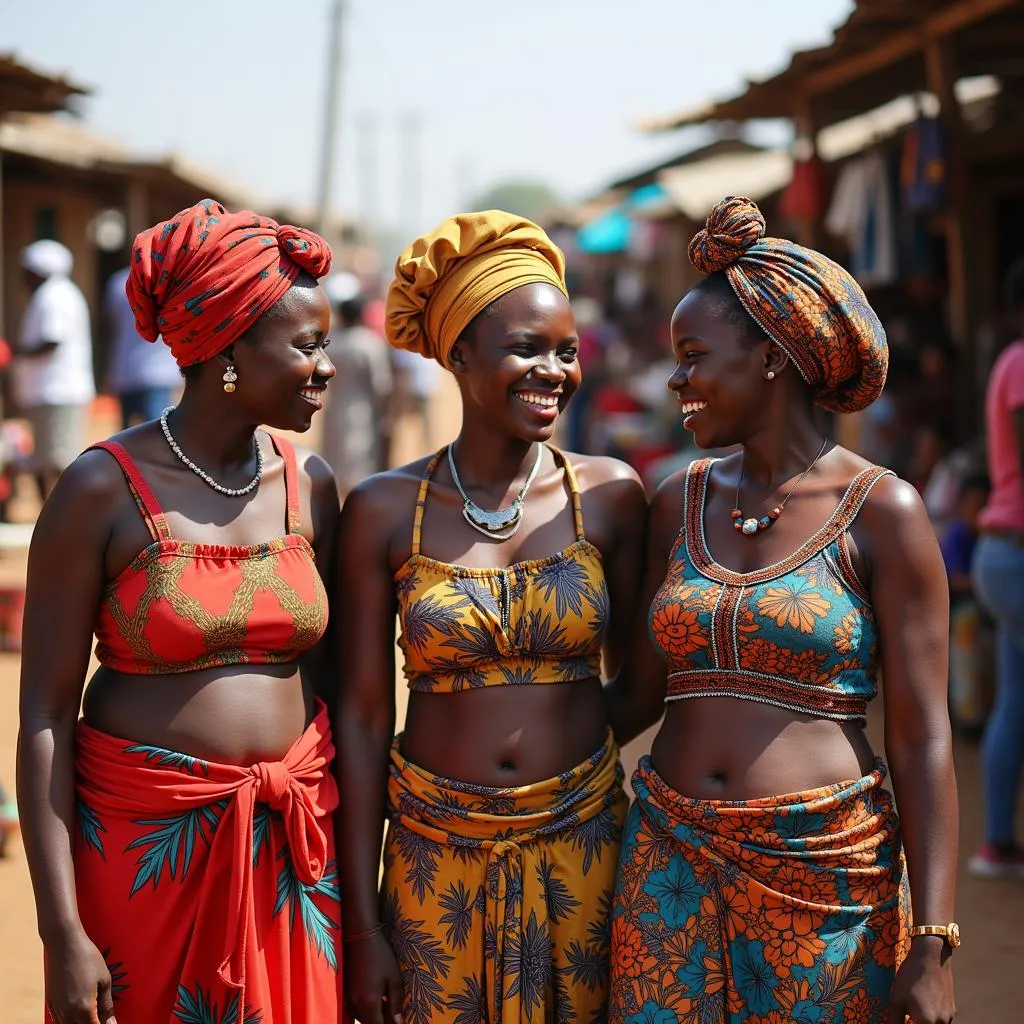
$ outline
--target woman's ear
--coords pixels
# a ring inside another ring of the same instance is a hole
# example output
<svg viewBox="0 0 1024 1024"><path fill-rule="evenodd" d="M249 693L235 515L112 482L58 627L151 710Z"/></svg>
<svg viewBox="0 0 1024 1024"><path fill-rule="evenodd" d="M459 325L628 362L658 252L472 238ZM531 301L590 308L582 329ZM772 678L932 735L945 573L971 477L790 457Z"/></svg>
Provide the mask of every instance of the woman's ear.
<svg viewBox="0 0 1024 1024"><path fill-rule="evenodd" d="M464 373L468 371L468 366L466 358L468 343L465 333L456 341L448 357L447 363L452 372L457 373Z"/></svg>
<svg viewBox="0 0 1024 1024"><path fill-rule="evenodd" d="M763 362L763 374L766 379L773 380L789 365L790 359L787 353L773 341L769 341Z"/></svg>
<svg viewBox="0 0 1024 1024"><path fill-rule="evenodd" d="M220 352L214 357L221 365L226 366L234 364L235 360L235 347L233 342Z"/></svg>

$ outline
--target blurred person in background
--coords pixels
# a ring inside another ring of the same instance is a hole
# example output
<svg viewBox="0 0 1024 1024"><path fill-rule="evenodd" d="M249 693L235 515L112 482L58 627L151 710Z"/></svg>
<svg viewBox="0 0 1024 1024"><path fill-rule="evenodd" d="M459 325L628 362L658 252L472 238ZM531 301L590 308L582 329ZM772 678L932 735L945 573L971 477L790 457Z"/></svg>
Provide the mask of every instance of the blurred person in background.
<svg viewBox="0 0 1024 1024"><path fill-rule="evenodd" d="M419 436L416 448L433 449L435 442L435 430L432 411L432 402L440 387L440 372L438 366L432 361L412 352L396 349L392 354L394 373L395 403L396 416L412 418L416 423Z"/></svg>
<svg viewBox="0 0 1024 1024"><path fill-rule="evenodd" d="M660 487L650 514L648 563L661 579L649 611L652 639L669 666L668 687L637 692L640 703L664 697L667 710L652 749L633 775L634 803L625 827L612 927L611 1024L686 1020L746 1024L820 1020L949 1024L955 1014L950 955L960 938L954 919L958 816L946 691L947 592L941 557L920 498L910 485L828 440L815 407L838 413L864 410L883 391L887 365L886 333L853 276L822 255L784 239L765 237L765 221L751 200L732 196L715 205L688 252L705 279L681 300L670 321L675 368L668 382L697 445L705 450L737 445L739 450L722 459L701 459ZM900 813L885 783L887 768L864 734L867 704L877 695L879 668L884 672L885 741Z"/></svg>
<svg viewBox="0 0 1024 1024"><path fill-rule="evenodd" d="M322 454L333 470L341 499L362 479L386 468L393 421L393 379L390 350L383 338L363 323L364 302L359 281L353 274L339 273L328 278L322 285L334 312L332 357L337 373L327 398L321 446Z"/></svg>
<svg viewBox="0 0 1024 1024"><path fill-rule="evenodd" d="M979 533L978 518L989 497L990 485L987 474L976 473L966 476L960 483L955 509L941 538L941 548L950 590L950 678L949 697L951 717L958 730L970 736L980 735L991 707L993 646L990 619L979 607L971 570Z"/></svg>
<svg viewBox="0 0 1024 1024"><path fill-rule="evenodd" d="M330 249L318 235L206 200L135 237L128 290L142 337L169 345L186 381L178 406L89 449L62 475L35 528L29 556L21 677L18 802L44 952L46 1009L59 1024L201 1021L319 1024L341 1020L339 899L332 813L338 803L328 711L333 676L324 657L328 607L325 583L339 506L331 472L321 458L257 427L308 431L334 370L326 353L331 310L316 281L330 269ZM94 634L99 668L85 686Z"/></svg>
<svg viewBox="0 0 1024 1024"><path fill-rule="evenodd" d="M26 247L21 254L23 276L31 297L22 320L15 369L15 392L18 406L32 427L34 449L32 464L42 500L48 496L62 471L79 455L85 444L89 407L95 395L89 306L82 292L70 279L74 259L70 250L55 240L40 240Z"/></svg>
<svg viewBox="0 0 1024 1024"><path fill-rule="evenodd" d="M988 381L986 399L986 426L989 474L993 490L978 518L981 534L974 556L973 571L977 596L997 625L997 678L995 702L984 734L983 775L986 809L985 842L969 862L969 871L980 877L1024 877L1024 848L1018 839L1015 820L1024 765L1024 340L1015 340L999 355ZM1019 260L1009 270L1005 286L1006 305L1020 328L1024 326L1024 260Z"/></svg>
<svg viewBox="0 0 1024 1024"><path fill-rule="evenodd" d="M174 392L182 385L181 375L170 349L162 344L150 344L138 334L134 315L125 291L130 269L125 268L111 275L104 290L103 309L103 322L108 344L108 362L105 384L106 391L119 399L122 417L122 429L126 429L134 423L158 419L165 408L172 404Z"/></svg>
<svg viewBox="0 0 1024 1024"><path fill-rule="evenodd" d="M13 799L7 792L0 782L0 857L6 856L9 839L18 832L19 824L16 805Z"/></svg>
<svg viewBox="0 0 1024 1024"><path fill-rule="evenodd" d="M499 211L453 216L401 254L388 298L387 336L392 345L451 370L460 389L463 422L457 440L438 453L363 482L351 493L342 511L336 584L341 691L338 718L343 887L350 1008L363 1024L479 1022L596 1022L606 1019L609 914L625 800L616 743L638 734L622 678L602 689L602 663L614 675L632 638L646 505L639 479L627 466L609 459L562 453L548 443L579 383L578 338L566 291L563 256L536 224ZM410 694L404 734L395 737L395 614ZM379 872L384 816L388 819L381 880Z"/></svg>

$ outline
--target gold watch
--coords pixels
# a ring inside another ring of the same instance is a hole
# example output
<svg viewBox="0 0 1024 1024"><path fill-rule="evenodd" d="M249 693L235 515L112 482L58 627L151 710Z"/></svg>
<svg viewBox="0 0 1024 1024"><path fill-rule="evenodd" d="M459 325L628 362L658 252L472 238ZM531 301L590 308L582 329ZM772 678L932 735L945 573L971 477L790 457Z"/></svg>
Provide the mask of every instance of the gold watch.
<svg viewBox="0 0 1024 1024"><path fill-rule="evenodd" d="M961 943L960 929L958 923L952 922L946 925L924 925L912 927L910 931L911 937L926 935L935 935L943 937L947 944L953 949L960 947Z"/></svg>

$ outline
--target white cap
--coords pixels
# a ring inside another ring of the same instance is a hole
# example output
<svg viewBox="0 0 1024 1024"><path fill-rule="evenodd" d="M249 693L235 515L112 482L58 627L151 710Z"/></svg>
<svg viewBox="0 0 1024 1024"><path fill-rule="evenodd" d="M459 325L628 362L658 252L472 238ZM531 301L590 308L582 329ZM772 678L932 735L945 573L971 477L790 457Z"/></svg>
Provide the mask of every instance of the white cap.
<svg viewBox="0 0 1024 1024"><path fill-rule="evenodd" d="M330 303L335 305L355 299L362 293L362 286L359 280L355 275L345 272L339 272L331 275L322 281L321 285Z"/></svg>
<svg viewBox="0 0 1024 1024"><path fill-rule="evenodd" d="M69 249L57 241L45 239L32 243L22 251L20 260L22 267L44 279L56 276L70 276L73 264L73 255Z"/></svg>

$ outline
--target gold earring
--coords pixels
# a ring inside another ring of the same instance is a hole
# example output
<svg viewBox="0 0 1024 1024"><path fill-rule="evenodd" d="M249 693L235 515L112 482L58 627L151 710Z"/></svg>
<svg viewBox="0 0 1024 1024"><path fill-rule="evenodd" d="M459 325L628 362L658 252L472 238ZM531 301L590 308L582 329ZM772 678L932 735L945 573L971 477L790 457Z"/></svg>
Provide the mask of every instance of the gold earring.
<svg viewBox="0 0 1024 1024"><path fill-rule="evenodd" d="M775 379L776 373L770 369L766 375L766 379L770 381Z"/></svg>
<svg viewBox="0 0 1024 1024"><path fill-rule="evenodd" d="M236 389L236 382L238 378L237 374L233 365L228 365L222 377L223 382L223 390L227 393L233 393Z"/></svg>

